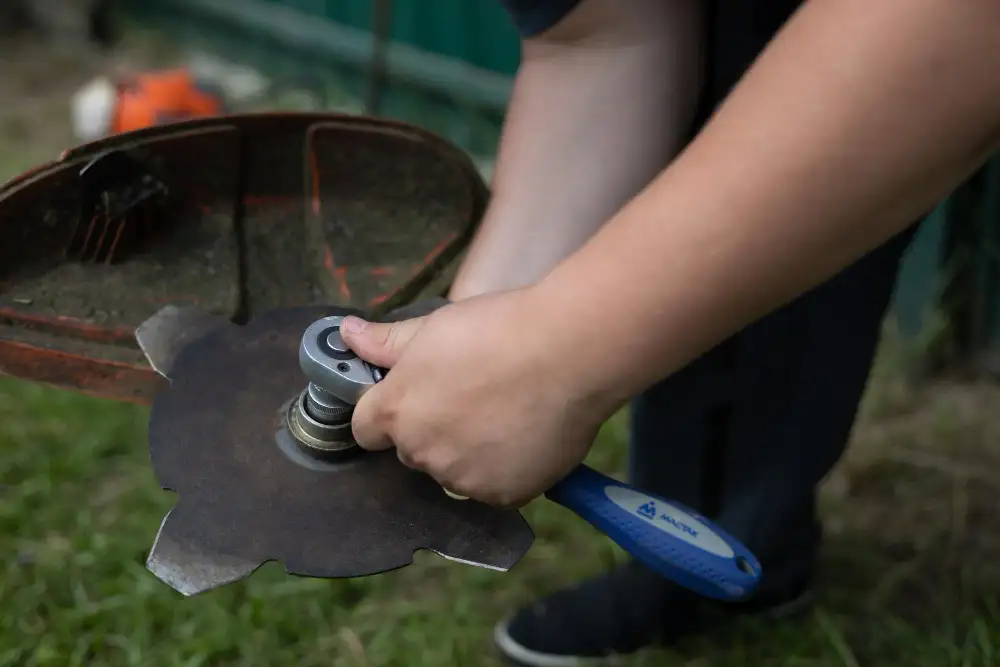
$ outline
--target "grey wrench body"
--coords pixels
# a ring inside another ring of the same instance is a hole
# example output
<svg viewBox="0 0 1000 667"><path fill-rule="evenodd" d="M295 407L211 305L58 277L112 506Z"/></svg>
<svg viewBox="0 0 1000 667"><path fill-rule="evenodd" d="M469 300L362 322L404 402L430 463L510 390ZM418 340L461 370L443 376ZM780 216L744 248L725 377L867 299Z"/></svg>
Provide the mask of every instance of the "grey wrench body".
<svg viewBox="0 0 1000 667"><path fill-rule="evenodd" d="M324 393L328 393L337 399L351 405L356 405L365 392L382 379L383 371L358 357L344 342L340 334L340 326L344 317L332 316L317 320L304 331L299 353L299 362L304 374L311 384L309 388L310 396L319 404L323 404Z"/></svg>

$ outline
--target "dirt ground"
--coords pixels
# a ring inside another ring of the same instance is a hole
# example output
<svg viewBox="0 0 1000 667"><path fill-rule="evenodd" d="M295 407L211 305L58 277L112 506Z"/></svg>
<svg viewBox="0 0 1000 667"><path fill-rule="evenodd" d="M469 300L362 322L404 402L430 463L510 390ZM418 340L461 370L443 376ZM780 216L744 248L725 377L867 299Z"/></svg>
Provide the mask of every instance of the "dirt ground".
<svg viewBox="0 0 1000 667"><path fill-rule="evenodd" d="M4 100L0 113L0 141L4 147L0 161L0 171L6 179L38 163L56 157L60 151L73 143L69 120L69 95L96 71L96 66L68 55L60 57L45 53L40 45L13 40L0 45L6 53L0 63L0 99Z"/></svg>
<svg viewBox="0 0 1000 667"><path fill-rule="evenodd" d="M706 642L677 654L661 654L629 664L834 666L895 665L902 667L990 667L1000 664L1000 391L995 384L938 380L916 388L905 383L893 341L886 341L847 455L822 491L828 540L820 608L799 626L754 625L720 643ZM479 575L455 574L439 565L417 566L386 581L338 588L344 604L328 608L327 588L272 577L249 592L186 608L202 615L181 617L176 602L146 578L96 580L92 571L76 581L74 563L57 562L48 570L10 570L0 585L0 606L26 618L40 613L22 590L39 588L43 597L65 587L65 599L46 613L81 626L77 634L59 635L43 614L35 625L0 627L0 664L71 664L58 658L91 637L110 637L84 647L80 664L289 664L325 664L322 646L339 656L335 665L452 664L458 649L477 656L493 619L480 600L506 605L527 601L538 587L552 586L607 563L607 550L596 550L566 570L552 556L568 544L593 546L592 536L564 526L564 518L545 509L530 512L542 543L502 590ZM105 470L116 474L106 493L146 513L140 526L131 509L114 528L105 517L94 526L117 549L141 549L165 508L149 478L147 463L131 441L142 436L142 415L131 408L101 407L89 399L59 398L70 426L43 425L54 395L6 383L0 389L0 444L10 448L9 460L0 459L0 489L26 484L0 511L0 531L31 525L17 537L16 548L33 556L43 569L46 555L64 559L85 511L71 498L40 511L38 494L74 472L62 458L21 460L14 446L23 438L45 436L54 444L73 442L85 428L101 429L103 440L82 436L97 455L111 457L110 469L79 458L79 470L100 480ZM0 41L0 177L7 178L53 157L72 144L67 100L79 84L108 67L141 67L181 62L186 56L147 36L137 36L108 58L54 51L41 44ZM601 440L596 464L615 473L622 468L621 432ZM296 603L274 602L273 615L259 600L280 585L283 598L295 591ZM443 632L441 620L462 607L466 624ZM169 647L159 645L167 626L154 613L178 622ZM115 595L84 600L87 586L104 587ZM393 604L399 590L409 590L420 602ZM108 617L80 616L82 608L105 610ZM130 440L129 454L104 443ZM117 515L98 493L103 517ZM287 634L275 638L259 629L276 626ZM278 609L303 613L293 624ZM291 655L290 642L310 647ZM231 602L227 617L213 609ZM144 622L151 620L139 630L123 624ZM434 641L452 641L450 652ZM462 664L493 665L472 658Z"/></svg>
<svg viewBox="0 0 1000 667"><path fill-rule="evenodd" d="M110 54L104 55L79 49L60 49L36 38L10 37L0 39L0 109L0 177L6 179L42 162L57 157L60 152L74 143L71 131L69 101L73 91L98 73L181 63L190 56L173 48L163 39L142 33L132 35Z"/></svg>

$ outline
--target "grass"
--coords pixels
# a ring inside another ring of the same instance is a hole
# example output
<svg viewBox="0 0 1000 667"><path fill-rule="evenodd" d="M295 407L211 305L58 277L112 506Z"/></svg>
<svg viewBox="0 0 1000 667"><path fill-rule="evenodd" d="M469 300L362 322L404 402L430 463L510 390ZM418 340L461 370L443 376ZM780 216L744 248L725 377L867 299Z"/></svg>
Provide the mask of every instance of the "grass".
<svg viewBox="0 0 1000 667"><path fill-rule="evenodd" d="M492 623L511 607L615 563L622 555L583 523L543 500L528 507L526 513L538 536L535 547L511 573L503 574L453 564L421 553L413 566L394 573L359 580L323 581L286 577L278 566L267 566L248 580L195 598L182 598L144 571L144 556L173 496L159 490L150 469L144 439L147 409L106 402L4 378L0 385L0 550L5 556L0 585L0 665L215 666L257 665L425 667L444 665L490 666L499 664L488 641ZM798 667L885 665L904 667L985 667L1000 664L1000 520L999 453L987 451L1000 435L1000 389L945 383L914 392L892 390L892 377L875 377L850 455L823 490L828 533L818 609L803 618L778 623L745 622L667 653L658 652L636 657L627 665L705 667L751 665ZM607 424L592 457L593 465L616 474L623 468L625 421L620 417Z"/></svg>

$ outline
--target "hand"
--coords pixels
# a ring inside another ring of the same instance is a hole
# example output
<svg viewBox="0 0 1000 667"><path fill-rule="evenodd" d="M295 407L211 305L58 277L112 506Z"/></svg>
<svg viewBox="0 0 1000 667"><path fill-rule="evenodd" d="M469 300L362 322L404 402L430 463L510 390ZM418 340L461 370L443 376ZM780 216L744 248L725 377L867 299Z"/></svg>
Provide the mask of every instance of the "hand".
<svg viewBox="0 0 1000 667"><path fill-rule="evenodd" d="M344 341L363 359L391 370L384 380L366 392L354 411L353 428L358 444L369 450L395 447L403 464L424 471L451 492L499 506L519 506L542 494L584 459L601 424L618 406L601 406L573 369L581 367L574 350L567 350L558 330L566 321L549 315L529 289L477 297L449 305L425 317L389 324L366 323L356 318L345 318L341 330Z"/></svg>

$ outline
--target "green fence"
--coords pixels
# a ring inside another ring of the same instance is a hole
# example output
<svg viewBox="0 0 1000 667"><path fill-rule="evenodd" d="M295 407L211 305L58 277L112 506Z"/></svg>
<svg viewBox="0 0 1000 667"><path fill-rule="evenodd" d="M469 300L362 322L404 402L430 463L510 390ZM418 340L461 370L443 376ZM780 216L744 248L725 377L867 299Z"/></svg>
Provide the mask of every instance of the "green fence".
<svg viewBox="0 0 1000 667"><path fill-rule="evenodd" d="M135 13L192 44L199 45L247 63L272 76L300 75L306 69L312 77L326 77L333 85L359 100L367 97L376 42L371 33L377 11L389 12L384 87L378 111L380 115L411 121L446 136L474 154L492 154L520 53L516 30L497 0L142 0L133 3Z"/></svg>
<svg viewBox="0 0 1000 667"><path fill-rule="evenodd" d="M311 17L317 17L369 33L374 23L374 17L381 7L391 15L390 30L392 41L463 62L484 70L513 76L519 60L517 34L498 0L409 0L404 2L388 0L383 2L364 0L263 0L260 4L290 9ZM242 6L254 3L233 2Z"/></svg>
<svg viewBox="0 0 1000 667"><path fill-rule="evenodd" d="M137 0L134 5L140 14L181 39L255 67L276 77L306 73L329 80L356 101L369 95L373 78L385 78L378 114L418 124L447 137L475 155L493 154L519 56L517 33L498 0ZM944 321L948 350L969 356L1000 346L1000 262L997 242L1000 238L1000 163L995 161L947 200L925 221L903 263L892 312L898 330L906 339L921 340ZM373 69L379 43L387 43L383 70ZM385 40L376 39L373 34L384 34Z"/></svg>
<svg viewBox="0 0 1000 667"><path fill-rule="evenodd" d="M946 247L949 271L940 302L954 332L953 341L960 356L974 359L983 355L994 358L990 365L1000 372L1000 347L1000 159L994 159L951 196L946 203L949 209L949 221Z"/></svg>

